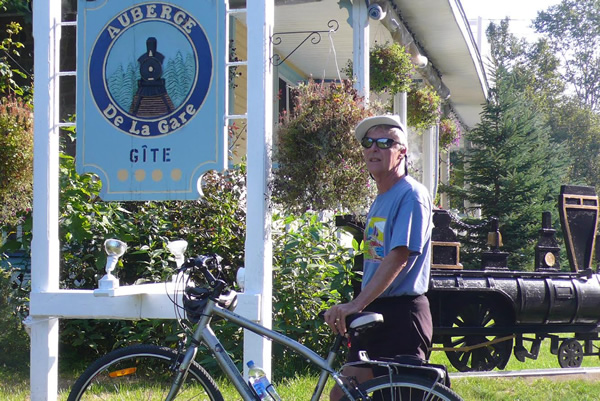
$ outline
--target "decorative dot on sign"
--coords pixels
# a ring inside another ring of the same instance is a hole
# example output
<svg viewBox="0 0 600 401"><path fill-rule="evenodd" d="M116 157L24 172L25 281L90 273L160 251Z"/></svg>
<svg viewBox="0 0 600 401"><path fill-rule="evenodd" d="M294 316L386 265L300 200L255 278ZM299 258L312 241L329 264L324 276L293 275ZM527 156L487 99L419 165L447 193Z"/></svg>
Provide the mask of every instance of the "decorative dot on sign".
<svg viewBox="0 0 600 401"><path fill-rule="evenodd" d="M140 182L145 180L146 176L146 174L145 170L141 169L137 169L134 174L136 181Z"/></svg>
<svg viewBox="0 0 600 401"><path fill-rule="evenodd" d="M157 182L162 180L163 176L163 174L161 170L157 169L152 172L152 177L153 181Z"/></svg>
<svg viewBox="0 0 600 401"><path fill-rule="evenodd" d="M172 180L177 181L179 181L182 177L182 173L181 169L176 168L171 171L171 176Z"/></svg>
<svg viewBox="0 0 600 401"><path fill-rule="evenodd" d="M124 181L128 179L129 178L129 174L128 170L124 169L120 169L117 173L117 177L119 181Z"/></svg>

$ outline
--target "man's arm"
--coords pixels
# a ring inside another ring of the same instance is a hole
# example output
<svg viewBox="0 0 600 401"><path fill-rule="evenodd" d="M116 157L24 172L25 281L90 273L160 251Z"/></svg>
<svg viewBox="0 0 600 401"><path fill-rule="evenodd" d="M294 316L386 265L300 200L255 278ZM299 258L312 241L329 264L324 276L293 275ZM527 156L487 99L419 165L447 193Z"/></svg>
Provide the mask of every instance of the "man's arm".
<svg viewBox="0 0 600 401"><path fill-rule="evenodd" d="M408 247L402 246L394 248L384 258L366 287L362 289L358 297L348 303L336 305L329 309L325 314L325 321L335 333L346 334L345 317L350 314L360 312L386 290L400 272L406 265L409 255Z"/></svg>

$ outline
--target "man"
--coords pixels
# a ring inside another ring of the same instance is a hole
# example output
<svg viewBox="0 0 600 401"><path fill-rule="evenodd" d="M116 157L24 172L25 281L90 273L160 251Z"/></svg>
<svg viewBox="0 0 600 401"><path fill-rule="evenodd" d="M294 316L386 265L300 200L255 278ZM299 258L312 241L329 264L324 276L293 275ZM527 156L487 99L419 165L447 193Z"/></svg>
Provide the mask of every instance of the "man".
<svg viewBox="0 0 600 401"><path fill-rule="evenodd" d="M367 168L376 183L378 194L368 214L365 230L365 248L362 289L359 295L351 302L334 306L325 313L325 321L335 333L346 334L345 316L365 310L381 313L384 317L383 324L352 340L347 362L359 362L358 351L365 350L371 359L401 355L412 355L425 359L428 354L433 331L428 299L423 295L428 289L430 274L430 244L432 224L432 203L427 189L407 174L407 137L405 129L398 116L386 115L366 118L357 125L355 135L363 147L363 153ZM344 368L343 376L362 382L374 377L370 368L355 365ZM340 387L336 386L331 391L331 400L337 400L343 395Z"/></svg>

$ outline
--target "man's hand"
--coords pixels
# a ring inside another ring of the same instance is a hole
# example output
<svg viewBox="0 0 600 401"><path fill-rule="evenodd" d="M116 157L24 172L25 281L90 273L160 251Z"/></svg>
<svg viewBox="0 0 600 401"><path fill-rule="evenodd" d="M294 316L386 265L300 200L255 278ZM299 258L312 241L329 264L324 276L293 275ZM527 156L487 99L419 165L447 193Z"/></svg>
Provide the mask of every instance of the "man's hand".
<svg viewBox="0 0 600 401"><path fill-rule="evenodd" d="M360 312L362 310L355 306L353 302L349 302L351 303L347 303L336 305L327 310L324 315L325 321L335 334L345 335L347 331L345 318L351 314Z"/></svg>
<svg viewBox="0 0 600 401"><path fill-rule="evenodd" d="M390 285L399 273L406 265L410 251L404 246L400 246L393 249L383 260L370 281L357 297L348 303L336 305L330 308L325 314L325 321L335 334L346 335L346 324L345 319L349 314L361 312L365 307L382 294L385 289Z"/></svg>

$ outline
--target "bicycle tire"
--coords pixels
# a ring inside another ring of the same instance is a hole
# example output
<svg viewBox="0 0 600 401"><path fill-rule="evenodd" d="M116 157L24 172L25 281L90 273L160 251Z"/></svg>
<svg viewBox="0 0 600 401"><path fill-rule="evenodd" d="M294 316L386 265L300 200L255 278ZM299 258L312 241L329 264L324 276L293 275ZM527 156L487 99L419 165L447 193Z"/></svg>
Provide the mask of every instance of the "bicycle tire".
<svg viewBox="0 0 600 401"><path fill-rule="evenodd" d="M432 388L432 381L424 377L413 375L392 375L392 377L386 376L377 377L360 384L357 391L361 396L356 398L357 400L372 401L378 400L413 401L427 400L428 401L464 401L461 397L449 388L441 384L437 383ZM348 401L347 396L342 399Z"/></svg>
<svg viewBox="0 0 600 401"><path fill-rule="evenodd" d="M135 345L113 351L100 358L89 366L73 385L67 401L85 401L90 400L101 401L123 400L134 401L138 400L151 401L158 400L163 401L170 389L174 374L172 367L178 356L177 352L169 348L150 345ZM199 365L194 360L189 369L187 377L176 397L176 401L197 400L223 401L223 397L213 378Z"/></svg>

